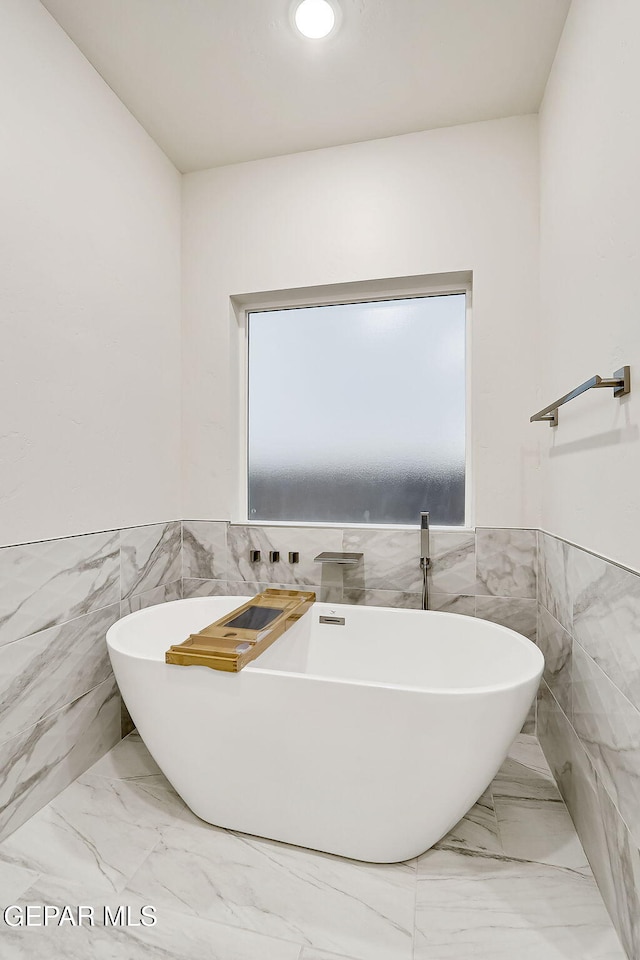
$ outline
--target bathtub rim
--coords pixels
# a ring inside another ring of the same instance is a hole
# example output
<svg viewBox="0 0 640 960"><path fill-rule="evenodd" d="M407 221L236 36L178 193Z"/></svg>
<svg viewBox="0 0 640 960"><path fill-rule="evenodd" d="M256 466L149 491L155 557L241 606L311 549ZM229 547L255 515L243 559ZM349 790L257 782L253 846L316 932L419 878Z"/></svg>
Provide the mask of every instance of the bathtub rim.
<svg viewBox="0 0 640 960"><path fill-rule="evenodd" d="M442 687L438 688L371 680L361 680L294 671L271 669L257 666L259 656L238 673L214 671L225 676L240 676L246 673L320 682L427 694L431 696L472 696L514 691L536 679L541 679L545 664L544 655L536 643L518 632L493 621L482 621L491 624L492 629L508 634L525 649L529 650L533 658L538 661L538 667L527 671L526 675L511 682L469 687ZM122 624L134 619L156 607L164 607L166 603L160 603L123 616L107 630L106 639L108 650L134 660L161 664L178 670L183 668L174 664L167 664L156 656L144 656L128 652L124 646L111 642L110 635L117 635ZM407 608L383 607L372 607L371 610L383 610L401 614L423 612L439 618L455 618L462 621L475 620L465 615L442 611L420 611ZM172 605L217 599L232 599L224 594L220 596L187 598L166 602ZM364 605L350 604L326 604L326 606L362 610ZM211 671L211 667L201 666L200 670ZM191 665L192 670L199 665Z"/></svg>

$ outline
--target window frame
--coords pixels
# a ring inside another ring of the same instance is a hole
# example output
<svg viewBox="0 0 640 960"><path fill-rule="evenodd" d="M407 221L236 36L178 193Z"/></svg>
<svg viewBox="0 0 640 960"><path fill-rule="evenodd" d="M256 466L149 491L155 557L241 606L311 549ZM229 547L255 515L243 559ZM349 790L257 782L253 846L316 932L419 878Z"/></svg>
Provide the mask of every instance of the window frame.
<svg viewBox="0 0 640 960"><path fill-rule="evenodd" d="M248 449L249 435L248 374L249 351L248 342L248 314L309 307L385 301L457 294L465 296L465 517L463 526L432 526L434 530L461 532L474 529L475 489L473 471L471 379L472 354L471 327L472 295L472 271L320 286L230 296L231 343L231 368L236 370L235 388L232 392L231 430L237 444L234 458L232 524L269 527L356 528L371 530L415 530L419 524L378 524L312 521L256 520L249 517Z"/></svg>

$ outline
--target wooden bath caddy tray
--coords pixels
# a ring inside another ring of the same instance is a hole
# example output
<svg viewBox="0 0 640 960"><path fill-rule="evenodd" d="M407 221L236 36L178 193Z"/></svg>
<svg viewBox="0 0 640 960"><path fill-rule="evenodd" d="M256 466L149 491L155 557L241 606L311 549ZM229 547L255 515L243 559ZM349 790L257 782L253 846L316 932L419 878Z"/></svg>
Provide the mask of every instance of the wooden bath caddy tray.
<svg viewBox="0 0 640 960"><path fill-rule="evenodd" d="M233 611L196 633L180 644L171 646L165 655L165 662L180 665L201 665L229 672L237 672L258 656L308 611L317 598L314 592L267 589Z"/></svg>

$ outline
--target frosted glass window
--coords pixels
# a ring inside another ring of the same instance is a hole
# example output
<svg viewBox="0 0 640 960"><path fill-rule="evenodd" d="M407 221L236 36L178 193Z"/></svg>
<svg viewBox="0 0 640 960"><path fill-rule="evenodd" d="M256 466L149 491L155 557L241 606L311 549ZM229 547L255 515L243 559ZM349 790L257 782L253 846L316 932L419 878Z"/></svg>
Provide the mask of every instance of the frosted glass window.
<svg viewBox="0 0 640 960"><path fill-rule="evenodd" d="M250 520L388 524L417 524L421 510L430 510L432 524L463 525L465 497L465 294L455 294L361 303L254 312L248 316L248 515Z"/></svg>

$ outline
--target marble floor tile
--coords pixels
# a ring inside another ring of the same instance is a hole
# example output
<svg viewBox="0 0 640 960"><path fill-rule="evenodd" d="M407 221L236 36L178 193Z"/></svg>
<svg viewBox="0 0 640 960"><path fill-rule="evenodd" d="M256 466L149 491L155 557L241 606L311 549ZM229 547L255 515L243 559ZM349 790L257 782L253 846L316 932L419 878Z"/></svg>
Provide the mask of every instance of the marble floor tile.
<svg viewBox="0 0 640 960"><path fill-rule="evenodd" d="M476 532L476 594L537 599L537 530L517 529L478 528Z"/></svg>
<svg viewBox="0 0 640 960"><path fill-rule="evenodd" d="M166 831L186 817L194 818L177 795L164 787L143 781L126 781L86 775L79 778L28 822L0 844L0 861L82 885L88 890L108 893L119 892L160 840Z"/></svg>
<svg viewBox="0 0 640 960"><path fill-rule="evenodd" d="M154 849L130 881L124 895L146 896L159 906L187 911L220 922L356 958L411 960L415 886L415 863L386 865L366 864L226 831L199 823L182 825L167 832L162 842Z"/></svg>
<svg viewBox="0 0 640 960"><path fill-rule="evenodd" d="M0 744L85 694L111 675L111 667L105 640L106 630L119 619L119 604L115 603L98 611L0 647Z"/></svg>
<svg viewBox="0 0 640 960"><path fill-rule="evenodd" d="M520 734L490 789L439 845L408 864L366 864L223 830L198 821L165 781L159 784L157 769L137 734L123 742L0 846L0 899L20 904L90 904L97 920L94 927L12 928L0 931L0 954L27 960L121 960L255 960L506 960L625 960L590 871L572 859L571 827L536 738ZM604 885L632 957L640 936L637 905L640 888L640 858L617 815L597 834L609 837L610 880ZM103 907L129 906L135 920L143 903L155 906L157 926L103 926ZM539 862L551 850L565 865Z"/></svg>
<svg viewBox="0 0 640 960"><path fill-rule="evenodd" d="M508 760L519 764L522 775L526 775L528 771L531 776L542 776L553 780L553 775L540 744L536 736L518 735L509 749Z"/></svg>
<svg viewBox="0 0 640 960"><path fill-rule="evenodd" d="M3 908L8 905L13 903L19 898L32 886L38 875L35 871L8 863L0 862L0 907ZM2 941L2 934L0 929L0 946Z"/></svg>
<svg viewBox="0 0 640 960"><path fill-rule="evenodd" d="M431 850L419 859L416 910L415 960L514 960L626 960L593 878L581 872L561 867L476 853L472 854L448 850Z"/></svg>
<svg viewBox="0 0 640 960"><path fill-rule="evenodd" d="M508 857L533 861L580 870L588 870L588 862L568 811L561 798L542 799L495 797L495 811L504 853Z"/></svg>
<svg viewBox="0 0 640 960"><path fill-rule="evenodd" d="M99 609L119 601L119 535L116 531L0 548L0 644L8 643Z"/></svg>
<svg viewBox="0 0 640 960"><path fill-rule="evenodd" d="M121 580L121 599L124 600L146 592L159 586L180 580L182 574L181 553L181 524L178 520L165 523L154 524L125 529L120 532Z"/></svg>
<svg viewBox="0 0 640 960"><path fill-rule="evenodd" d="M463 850L486 851L498 854L502 852L502 846L492 794L490 788L482 796L460 822L443 838L435 845L437 849L458 849Z"/></svg>
<svg viewBox="0 0 640 960"><path fill-rule="evenodd" d="M128 898L96 897L70 888L62 889L46 881L37 883L17 900L18 905L35 904L48 904L59 908L80 903L92 909L94 924L71 926L68 922L58 926L6 927L0 932L2 956L16 960L105 960L259 960L298 960L301 947L299 943L276 939L208 920L163 909L155 910L156 924L151 926L140 925L141 907L149 902ZM118 910L121 906L129 910L131 925L119 924ZM105 907L109 908L113 922L105 914Z"/></svg>
<svg viewBox="0 0 640 960"><path fill-rule="evenodd" d="M553 777L532 776L530 771L514 760L508 759L504 764L492 783L492 790L494 801L498 799L523 800L556 801L562 799L560 793Z"/></svg>
<svg viewBox="0 0 640 960"><path fill-rule="evenodd" d="M227 579L227 523L218 521L197 521L182 521L182 538L183 546L182 563L182 574L183 578L211 580L212 579Z"/></svg>
<svg viewBox="0 0 640 960"><path fill-rule="evenodd" d="M119 780L150 780L171 789L170 785L151 756L140 736L137 732L133 732L117 744L102 758L86 771L87 776L99 776Z"/></svg>

